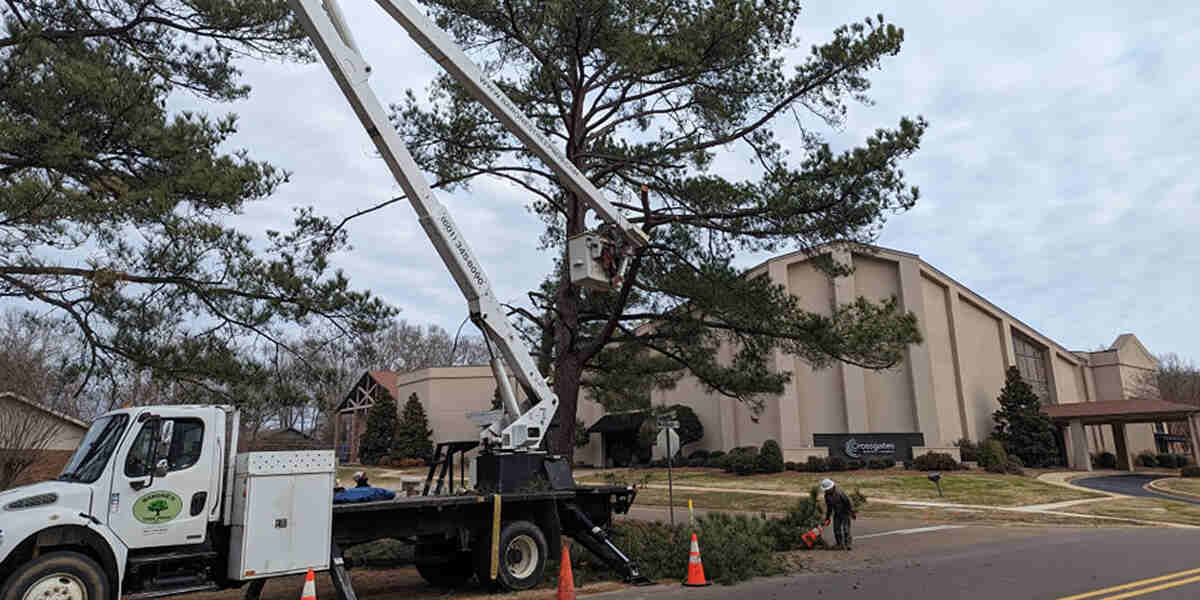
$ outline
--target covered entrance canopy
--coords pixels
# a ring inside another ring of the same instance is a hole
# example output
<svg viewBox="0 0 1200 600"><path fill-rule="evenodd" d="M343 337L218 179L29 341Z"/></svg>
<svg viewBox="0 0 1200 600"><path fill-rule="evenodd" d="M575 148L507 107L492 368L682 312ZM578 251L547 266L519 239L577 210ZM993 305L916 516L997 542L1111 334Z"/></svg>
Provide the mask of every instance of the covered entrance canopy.
<svg viewBox="0 0 1200 600"><path fill-rule="evenodd" d="M1130 399L1126 400L1074 403L1046 406L1042 409L1054 423L1066 428L1069 466L1075 469L1092 470L1084 428L1087 425L1112 425L1119 469L1132 470L1134 462L1129 451L1125 433L1125 424L1185 421L1188 425L1193 460L1200 464L1200 407L1173 403L1155 399Z"/></svg>

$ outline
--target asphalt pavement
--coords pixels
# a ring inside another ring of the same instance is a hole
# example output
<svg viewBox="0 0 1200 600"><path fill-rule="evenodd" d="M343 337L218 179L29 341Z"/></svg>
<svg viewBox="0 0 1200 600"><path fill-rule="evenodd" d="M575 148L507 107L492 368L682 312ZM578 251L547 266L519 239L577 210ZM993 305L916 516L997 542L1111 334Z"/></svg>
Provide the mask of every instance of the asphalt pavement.
<svg viewBox="0 0 1200 600"><path fill-rule="evenodd" d="M843 572L825 572L754 580L732 587L684 588L674 585L638 588L594 596L625 600L712 600L736 596L758 600L808 598L836 600L862 599L981 600L1043 599L1048 600L1113 600L1136 597L1152 600L1176 600L1200 598L1200 559L1196 552L1200 537L1195 531L1150 528L1074 529L969 527L960 529L889 535L860 540L854 553L846 553L848 568ZM878 563L855 568L848 566L852 556L862 551L884 550ZM836 552L819 552L823 557L836 558Z"/></svg>
<svg viewBox="0 0 1200 600"><path fill-rule="evenodd" d="M1073 480L1072 484L1092 489L1137 497L1148 497L1168 499L1200 505L1200 500L1196 500L1150 491L1144 488L1148 483L1155 480L1165 478L1161 475L1147 475L1130 474L1126 475L1112 475Z"/></svg>

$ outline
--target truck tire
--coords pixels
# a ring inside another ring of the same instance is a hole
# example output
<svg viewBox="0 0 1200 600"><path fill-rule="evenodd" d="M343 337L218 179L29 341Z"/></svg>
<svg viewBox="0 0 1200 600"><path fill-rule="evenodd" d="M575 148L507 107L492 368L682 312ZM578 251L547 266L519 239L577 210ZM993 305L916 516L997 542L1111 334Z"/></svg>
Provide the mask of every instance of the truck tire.
<svg viewBox="0 0 1200 600"><path fill-rule="evenodd" d="M501 528L499 550L499 566L496 581L490 580L491 554L491 535L486 532L479 537L479 541L474 548L475 566L477 578L485 588L515 591L530 589L542 581L548 556L548 547L544 534L538 526L529 521L520 520L507 523Z"/></svg>
<svg viewBox="0 0 1200 600"><path fill-rule="evenodd" d="M5 600L110 600L116 597L111 593L109 580L105 572L92 558L77 552L61 551L46 554L21 566L12 573L0 599Z"/></svg>
<svg viewBox="0 0 1200 600"><path fill-rule="evenodd" d="M431 585L444 588L457 588L467 583L474 574L473 566L473 558L471 552L456 552L449 561L426 563L418 560L415 564L418 573ZM421 556L420 545L416 555Z"/></svg>

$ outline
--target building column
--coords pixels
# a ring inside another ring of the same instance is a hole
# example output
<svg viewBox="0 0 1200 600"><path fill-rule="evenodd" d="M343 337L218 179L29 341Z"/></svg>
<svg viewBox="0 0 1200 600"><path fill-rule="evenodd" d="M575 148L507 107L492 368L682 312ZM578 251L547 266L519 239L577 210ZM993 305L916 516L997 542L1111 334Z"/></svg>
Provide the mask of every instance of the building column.
<svg viewBox="0 0 1200 600"><path fill-rule="evenodd" d="M932 360L928 343L909 345L906 363L911 380L917 428L924 436L926 446L941 446L950 444L955 441L942 433L937 404L938 400L934 395L932 381L933 377ZM924 307L921 273L917 262L910 258L902 258L898 265L902 309L913 313L917 318L919 328L924 337L926 317Z"/></svg>
<svg viewBox="0 0 1200 600"><path fill-rule="evenodd" d="M1067 430L1069 457L1069 467L1076 470L1088 471L1092 471L1092 467L1088 447L1088 443L1084 426L1081 420L1072 420Z"/></svg>
<svg viewBox="0 0 1200 600"><path fill-rule="evenodd" d="M1126 425L1123 423L1111 423L1113 433L1117 466L1117 470L1133 471L1135 462L1129 452L1126 434Z"/></svg>
<svg viewBox="0 0 1200 600"><path fill-rule="evenodd" d="M1192 457L1194 464L1200 465L1200 414L1189 415L1188 420Z"/></svg>
<svg viewBox="0 0 1200 600"><path fill-rule="evenodd" d="M847 433L861 433L869 431L868 415L865 391L865 379L862 367L840 362L839 367L843 388ZM852 303L856 295L855 276L852 272L849 276L835 278L833 283L834 301L836 307ZM840 264L853 266L851 252L843 248L837 248L832 251L832 258Z"/></svg>

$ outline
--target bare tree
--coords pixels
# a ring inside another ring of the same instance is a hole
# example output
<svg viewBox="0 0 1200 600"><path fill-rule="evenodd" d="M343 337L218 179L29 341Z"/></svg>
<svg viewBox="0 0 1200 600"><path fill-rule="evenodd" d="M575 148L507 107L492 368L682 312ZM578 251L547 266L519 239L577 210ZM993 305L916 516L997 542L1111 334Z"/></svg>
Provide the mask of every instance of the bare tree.
<svg viewBox="0 0 1200 600"><path fill-rule="evenodd" d="M365 368L405 372L424 368L488 364L489 354L485 341L480 336L451 336L447 331L436 325L412 325L403 320L398 320L364 340L357 353Z"/></svg>
<svg viewBox="0 0 1200 600"><path fill-rule="evenodd" d="M33 402L17 394L6 392L0 392L0 490L10 488L27 469L41 458L43 453L57 436L62 426L62 420L46 412L46 409L37 407Z"/></svg>
<svg viewBox="0 0 1200 600"><path fill-rule="evenodd" d="M1159 362L1159 371L1144 373L1135 385L1136 394L1143 397L1157 398L1173 403L1200 406L1200 369L1190 360L1173 353L1167 353L1157 357ZM1168 423L1169 432L1174 435L1182 435L1186 437L1189 433L1187 424L1183 422Z"/></svg>

